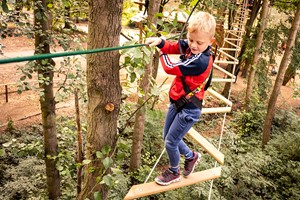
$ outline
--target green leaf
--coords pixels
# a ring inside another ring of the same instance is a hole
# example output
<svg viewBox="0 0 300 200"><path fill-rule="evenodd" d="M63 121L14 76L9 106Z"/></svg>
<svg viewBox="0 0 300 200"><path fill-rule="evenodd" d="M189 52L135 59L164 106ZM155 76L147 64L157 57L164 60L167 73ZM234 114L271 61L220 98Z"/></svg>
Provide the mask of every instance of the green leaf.
<svg viewBox="0 0 300 200"><path fill-rule="evenodd" d="M10 10L8 8L7 4L7 0L3 0L2 3L2 8L4 12L8 13Z"/></svg>
<svg viewBox="0 0 300 200"><path fill-rule="evenodd" d="M82 164L83 163L85 165L89 164L90 162L91 164L91 160L83 160Z"/></svg>
<svg viewBox="0 0 300 200"><path fill-rule="evenodd" d="M48 60L46 59L42 60L41 59L42 65L44 65L48 64Z"/></svg>
<svg viewBox="0 0 300 200"><path fill-rule="evenodd" d="M24 81L26 78L26 76L23 76L19 79L22 81Z"/></svg>
<svg viewBox="0 0 300 200"><path fill-rule="evenodd" d="M107 176L106 174L103 178L103 181L100 183L104 183L103 182L108 186L113 186L113 179L111 175L109 173Z"/></svg>
<svg viewBox="0 0 300 200"><path fill-rule="evenodd" d="M198 1L199 0L193 0L190 5L191 7L195 6Z"/></svg>
<svg viewBox="0 0 300 200"><path fill-rule="evenodd" d="M5 150L4 149L0 149L0 157L3 157L5 154Z"/></svg>
<svg viewBox="0 0 300 200"><path fill-rule="evenodd" d="M35 15L38 20L41 20L42 18L42 16L40 12L37 12L36 15Z"/></svg>
<svg viewBox="0 0 300 200"><path fill-rule="evenodd" d="M9 141L9 142L2 144L2 146L7 148L8 147L12 144L12 141Z"/></svg>
<svg viewBox="0 0 300 200"><path fill-rule="evenodd" d="M94 195L94 199L97 200L102 200L101 193L99 192L95 192Z"/></svg>
<svg viewBox="0 0 300 200"><path fill-rule="evenodd" d="M104 157L102 153L103 152L97 151L96 153L96 157L102 159Z"/></svg>
<svg viewBox="0 0 300 200"><path fill-rule="evenodd" d="M102 162L105 168L106 169L110 167L113 162L113 161L110 157L106 157Z"/></svg>
<svg viewBox="0 0 300 200"><path fill-rule="evenodd" d="M136 77L137 77L135 72L131 73L130 74L130 82L133 83L135 81Z"/></svg>
<svg viewBox="0 0 300 200"><path fill-rule="evenodd" d="M116 168L111 168L111 169L114 175L115 174L122 174L122 171L120 169Z"/></svg>
<svg viewBox="0 0 300 200"><path fill-rule="evenodd" d="M104 145L106 146L103 146L101 151L104 155L108 155L111 150L111 147L108 145Z"/></svg>
<svg viewBox="0 0 300 200"><path fill-rule="evenodd" d="M52 7L53 9L53 4L49 3L48 5L47 3L47 7L51 9Z"/></svg>

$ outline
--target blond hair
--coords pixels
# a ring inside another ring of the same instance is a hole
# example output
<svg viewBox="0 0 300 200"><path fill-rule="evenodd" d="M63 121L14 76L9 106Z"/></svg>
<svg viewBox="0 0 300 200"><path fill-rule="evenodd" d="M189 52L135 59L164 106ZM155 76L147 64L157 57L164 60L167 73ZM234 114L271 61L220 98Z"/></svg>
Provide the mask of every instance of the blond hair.
<svg viewBox="0 0 300 200"><path fill-rule="evenodd" d="M192 16L191 17L190 21L187 28L189 32L202 31L208 33L212 38L215 34L216 22L214 18L211 14L201 11Z"/></svg>

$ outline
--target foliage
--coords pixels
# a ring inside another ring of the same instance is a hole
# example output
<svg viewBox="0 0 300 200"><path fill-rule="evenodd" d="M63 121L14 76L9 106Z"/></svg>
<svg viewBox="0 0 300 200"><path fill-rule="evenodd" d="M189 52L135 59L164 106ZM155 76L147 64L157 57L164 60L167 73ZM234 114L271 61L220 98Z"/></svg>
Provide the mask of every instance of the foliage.
<svg viewBox="0 0 300 200"><path fill-rule="evenodd" d="M0 134L0 149L4 152L4 156L0 156L0 160L4 162L0 166L0 177L2 175L0 183L0 198L2 194L4 199L10 199L14 197L18 199L47 199L44 155L44 150L42 140L42 128L39 126L34 126L30 129L26 130L15 130L11 133ZM72 199L76 197L76 172L77 164L74 159L76 148L76 141L77 137L76 132L76 126L75 122L66 118L60 118L58 121L57 133L58 131L59 151L58 156L53 158L58 160L56 167L59 171L62 178L61 185L62 194L61 199ZM84 123L81 129L85 132L86 128Z"/></svg>
<svg viewBox="0 0 300 200"><path fill-rule="evenodd" d="M138 7L137 5L132 2L134 1L128 0L124 0L123 4L122 21L122 25L124 26L129 24L131 20L132 17L136 15L139 11Z"/></svg>
<svg viewBox="0 0 300 200"><path fill-rule="evenodd" d="M273 136L265 149L261 149L261 138L259 123L263 111L259 108L248 114L244 112L234 114L234 121L230 122L230 127L225 128L226 132L222 141L222 152L225 156L225 164L222 168L222 177L214 181L212 198L217 199L299 199L299 187L300 151L299 147L300 137L300 128L299 117L290 112L282 111L277 112L273 122L272 131ZM10 133L0 135L0 198L5 199L11 198L26 199L46 199L45 170L43 158L42 131L41 126L33 126L30 130L25 131L14 130ZM114 156L114 164L107 156L111 150L108 146L96 153L97 157L106 167L111 169L113 173L98 181L111 186L109 199L123 199L129 189L131 176L143 183L160 154L163 143L161 138L163 114L159 111L148 111L147 115L145 140L143 148L142 165L137 173L128 174L128 158L130 154L131 142L130 133L119 138ZM61 199L73 199L76 195L76 164L74 160L76 136L76 129L75 122L66 118L58 118L59 153L57 166L62 176L62 194ZM143 198L144 199L207 199L209 193L210 181ZM211 168L215 160L209 155L202 152L201 164L197 165L195 171L199 171ZM151 182L161 171L167 162L165 154L150 178ZM242 134L236 135L241 128L246 123L253 124ZM217 145L219 137L207 138L212 144ZM196 144L190 143L191 148L201 151L201 147ZM83 132L85 133L86 127L83 123ZM180 166L184 164L182 158ZM88 164L87 159L83 163Z"/></svg>
<svg viewBox="0 0 300 200"><path fill-rule="evenodd" d="M280 26L276 26L272 27L268 27L264 32L263 42L262 49L264 53L264 55L269 57L269 64L274 64L274 63L278 65L278 63L276 63L275 57L279 50L283 39L279 36L282 35L282 34L280 30Z"/></svg>
<svg viewBox="0 0 300 200"><path fill-rule="evenodd" d="M257 97L259 102L266 103L268 99L266 98L270 92L272 87L272 83L270 78L267 76L266 76L268 73L267 61L265 59L261 58L258 60L256 73L255 80L257 83L257 88L255 89L255 93L257 93Z"/></svg>
<svg viewBox="0 0 300 200"><path fill-rule="evenodd" d="M216 181L219 193L227 199L299 199L300 192L297 186L300 182L300 177L299 168L300 164L299 153L299 143L300 135L299 118L290 112L282 111L276 115L276 119L287 119L285 120L275 120L277 125L284 128L279 134L276 130L274 135L265 149L261 149L261 138L257 137L226 137L222 143L228 147L223 149L226 160L223 170L222 178ZM286 126L285 121L290 121ZM272 130L274 130L274 126L273 124Z"/></svg>
<svg viewBox="0 0 300 200"><path fill-rule="evenodd" d="M238 137L249 137L253 138L254 137L258 137L262 131L265 114L266 112L264 104L260 103L257 104L251 105L249 111L247 112L243 110L237 111L239 112L234 113L233 117L229 124L232 131L236 133Z"/></svg>

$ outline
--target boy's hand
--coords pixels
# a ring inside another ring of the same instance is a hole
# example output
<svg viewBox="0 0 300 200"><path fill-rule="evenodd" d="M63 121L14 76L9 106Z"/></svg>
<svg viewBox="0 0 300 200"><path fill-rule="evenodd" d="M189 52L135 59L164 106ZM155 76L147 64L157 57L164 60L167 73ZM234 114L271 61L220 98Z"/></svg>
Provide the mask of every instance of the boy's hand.
<svg viewBox="0 0 300 200"><path fill-rule="evenodd" d="M162 41L162 38L156 37L149 37L151 38L146 38L145 44L150 46L151 47L159 45Z"/></svg>

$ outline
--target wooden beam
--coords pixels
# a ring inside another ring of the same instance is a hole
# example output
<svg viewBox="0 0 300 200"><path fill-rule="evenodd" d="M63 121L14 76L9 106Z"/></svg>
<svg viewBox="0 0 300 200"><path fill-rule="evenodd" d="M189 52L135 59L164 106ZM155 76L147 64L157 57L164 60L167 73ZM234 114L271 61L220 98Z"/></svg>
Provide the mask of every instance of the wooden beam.
<svg viewBox="0 0 300 200"><path fill-rule="evenodd" d="M239 36L234 33L232 33L234 32L230 30L229 32L228 30L228 33L238 38L240 38L240 36Z"/></svg>
<svg viewBox="0 0 300 200"><path fill-rule="evenodd" d="M194 140L198 142L203 149L215 159L216 159L217 162L223 165L224 163L224 155L213 145L200 134L193 128L192 128L188 131L188 135L192 137Z"/></svg>
<svg viewBox="0 0 300 200"><path fill-rule="evenodd" d="M234 61L220 60L215 60L214 63L219 64L238 64L239 62Z"/></svg>
<svg viewBox="0 0 300 200"><path fill-rule="evenodd" d="M228 99L223 96L212 89L210 88L208 88L207 91L208 92L212 95L225 103L229 106L231 107L232 106L232 102Z"/></svg>
<svg viewBox="0 0 300 200"><path fill-rule="evenodd" d="M214 168L198 172L192 174L186 178L182 178L179 182L173 183L167 186L161 186L154 182L147 183L143 184L135 185L131 188L125 197L124 200L129 200L147 196L171 190L195 184L201 182L218 178L221 176L221 167L217 167L215 168Z"/></svg>
<svg viewBox="0 0 300 200"><path fill-rule="evenodd" d="M238 61L236 62L240 61L233 56L227 53L222 50L218 50L218 52L223 54L234 61ZM228 38L227 37L227 39L228 39Z"/></svg>
<svg viewBox="0 0 300 200"><path fill-rule="evenodd" d="M225 38L229 41L241 41L243 39L239 38Z"/></svg>
<svg viewBox="0 0 300 200"><path fill-rule="evenodd" d="M207 114L220 113L224 113L231 112L231 107L216 107L214 108L202 108L202 110L201 114Z"/></svg>
<svg viewBox="0 0 300 200"><path fill-rule="evenodd" d="M235 48L220 48L220 50L231 51L239 51L239 49Z"/></svg>
<svg viewBox="0 0 300 200"><path fill-rule="evenodd" d="M225 38L224 41L228 43L229 44L230 44L235 47L237 48L241 48L239 46L227 40L227 38Z"/></svg>
<svg viewBox="0 0 300 200"><path fill-rule="evenodd" d="M220 71L224 73L232 78L236 79L234 78L236 78L235 75L234 75L221 67L214 63L213 62L213 66Z"/></svg>
<svg viewBox="0 0 300 200"><path fill-rule="evenodd" d="M230 79L218 78L212 78L212 82L235 82L235 77L234 79Z"/></svg>

